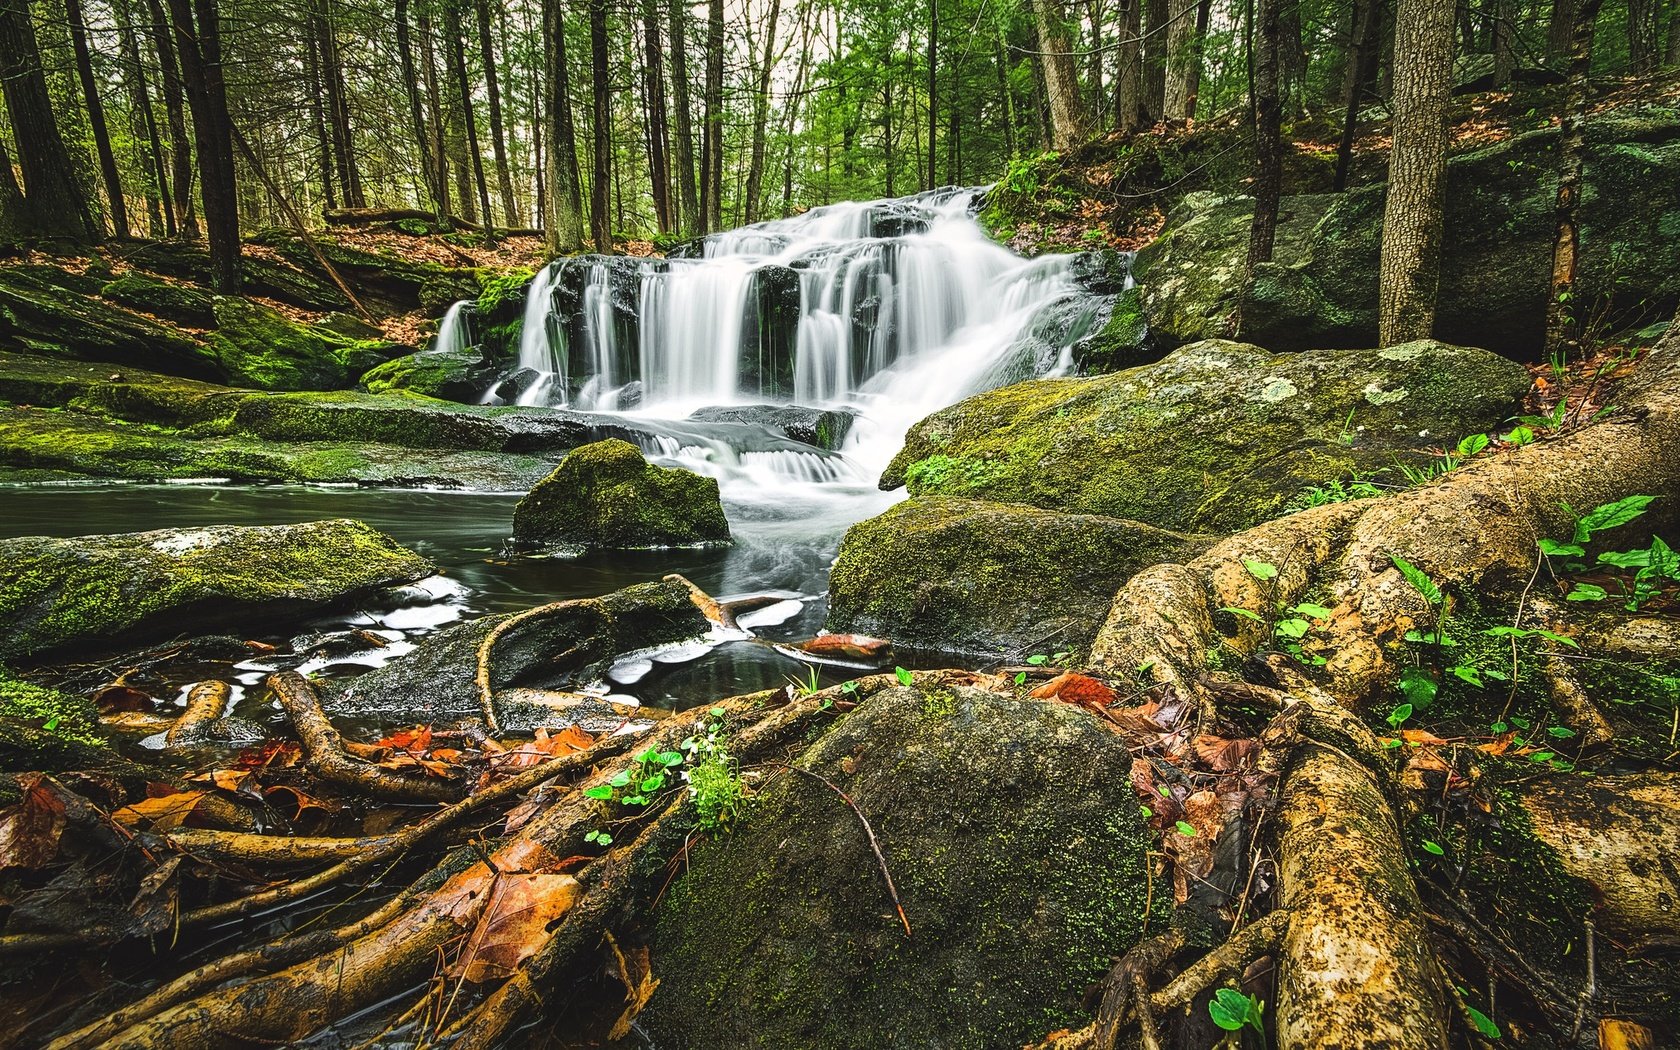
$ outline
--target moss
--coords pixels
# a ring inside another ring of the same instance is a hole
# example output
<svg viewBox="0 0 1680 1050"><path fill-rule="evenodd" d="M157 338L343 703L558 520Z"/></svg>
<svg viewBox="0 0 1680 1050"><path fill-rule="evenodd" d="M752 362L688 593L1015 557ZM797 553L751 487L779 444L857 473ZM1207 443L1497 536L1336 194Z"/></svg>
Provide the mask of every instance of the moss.
<svg viewBox="0 0 1680 1050"><path fill-rule="evenodd" d="M473 351L455 351L438 349L425 351L393 359L371 369L362 376L361 384L370 394L410 393L459 401L475 398L490 382L491 376L480 353Z"/></svg>
<svg viewBox="0 0 1680 1050"><path fill-rule="evenodd" d="M587 548L632 548L697 545L729 541L729 528L721 505L717 481L688 471L650 465L635 445L617 438L578 447L516 506L513 521L515 540L525 543Z"/></svg>
<svg viewBox="0 0 1680 1050"><path fill-rule="evenodd" d="M1129 519L1173 529L1235 531L1277 514L1300 490L1360 471L1389 466L1394 456L1498 425L1515 407L1530 383L1525 369L1481 351L1426 342L1398 361L1386 351L1321 351L1276 357L1250 345L1210 340L1181 348L1156 364L1089 379L1058 379L1020 383L975 396L918 422L880 481L884 488L908 483L913 495L964 495L1073 512ZM1406 395L1378 405L1365 396L1373 390Z"/></svg>
<svg viewBox="0 0 1680 1050"><path fill-rule="evenodd" d="M199 327L208 327L215 324L214 297L190 285L170 283L137 271L132 271L103 286L100 293L105 299L170 320Z"/></svg>
<svg viewBox="0 0 1680 1050"><path fill-rule="evenodd" d="M104 748L106 741L98 733L97 711L92 701L85 697L75 696L18 678L4 666L0 664L0 722L9 721L20 723L56 737L69 744Z"/></svg>
<svg viewBox="0 0 1680 1050"><path fill-rule="evenodd" d="M295 323L271 308L242 299L223 296L215 302L216 331L210 338L210 346L224 370L235 381L266 390L317 390L343 387L355 381L363 372L391 356L396 346L382 341L351 339L321 327Z"/></svg>
<svg viewBox="0 0 1680 1050"><path fill-rule="evenodd" d="M907 937L885 893L873 855L853 814L819 784L804 777L783 778L760 796L751 823L731 836L697 844L655 914L652 951L667 960L663 986L642 1017L659 1043L762 1047L1019 1046L1083 1021L1082 994L1139 936L1146 908L1145 855L1152 841L1126 786L1130 759L1123 745L1085 712L966 689L934 694L896 688L864 701L801 757L798 765L833 780L869 815L914 933Z"/></svg>
<svg viewBox="0 0 1680 1050"><path fill-rule="evenodd" d="M76 280L55 267L0 266L0 344L50 357L163 369L196 378L223 378L213 355L195 337L96 296L105 282Z"/></svg>

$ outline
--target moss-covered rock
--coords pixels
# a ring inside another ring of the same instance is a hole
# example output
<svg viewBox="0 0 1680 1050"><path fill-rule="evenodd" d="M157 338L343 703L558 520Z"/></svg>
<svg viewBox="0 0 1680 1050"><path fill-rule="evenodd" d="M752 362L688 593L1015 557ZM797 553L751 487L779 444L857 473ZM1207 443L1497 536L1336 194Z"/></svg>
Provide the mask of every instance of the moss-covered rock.
<svg viewBox="0 0 1680 1050"><path fill-rule="evenodd" d="M648 463L636 445L616 438L574 448L551 475L538 484L514 509L513 528L516 542L568 549L623 549L727 543L730 536L716 480L676 468L664 468Z"/></svg>
<svg viewBox="0 0 1680 1050"><path fill-rule="evenodd" d="M1177 561L1199 554L1211 541L1128 521L973 500L930 497L902 502L881 515L853 526L846 534L830 578L828 627L889 638L897 644L994 656L1080 648L1089 643L1106 615L1116 590L1139 569L1164 561Z"/></svg>
<svg viewBox="0 0 1680 1050"><path fill-rule="evenodd" d="M1166 528L1196 531L1234 531L1275 515L1306 487L1389 466L1396 456L1493 428L1513 412L1530 383L1524 368L1485 351L1426 341L1369 351L1318 351L1276 356L1246 344L1208 340L1179 349L1158 363L1095 378L1046 380L1017 384L972 397L917 423L880 481L884 489L908 483L913 495L966 496L1139 521Z"/></svg>
<svg viewBox="0 0 1680 1050"><path fill-rule="evenodd" d="M19 678L0 664L0 723L8 722L19 723L63 739L68 744L103 747L106 741L98 732L98 712L91 699L54 689Z"/></svg>
<svg viewBox="0 0 1680 1050"><path fill-rule="evenodd" d="M100 292L101 297L125 306L176 322L199 327L209 327L215 324L213 296L186 283L171 283L137 271L130 272L104 285Z"/></svg>
<svg viewBox="0 0 1680 1050"><path fill-rule="evenodd" d="M105 282L89 280L51 266L0 266L0 348L25 351L53 358L144 365L198 378L219 379L224 377L214 357L200 343L179 330L164 325L98 296Z"/></svg>
<svg viewBox="0 0 1680 1050"><path fill-rule="evenodd" d="M217 330L209 339L211 349L231 381L261 389L278 390L327 390L348 386L369 369L401 352L401 348L383 341L350 339L321 327L296 323L272 308L238 297L219 297L214 306Z"/></svg>
<svg viewBox="0 0 1680 1050"><path fill-rule="evenodd" d="M933 692L898 687L867 699L812 746L797 764L836 783L869 817L914 933L907 937L887 896L874 855L853 812L822 784L806 776L783 776L761 796L748 824L730 836L696 843L656 913L651 948L663 981L641 1019L659 1045L769 1048L1014 1048L1082 1022L1081 995L1139 936L1146 911L1145 857L1151 841L1127 782L1131 761L1123 743L1083 710L968 689Z"/></svg>
<svg viewBox="0 0 1680 1050"><path fill-rule="evenodd" d="M1274 260L1255 268L1252 290L1242 296L1252 199L1201 192L1187 195L1171 215L1161 237L1138 254L1135 267L1150 328L1171 343L1225 335L1241 299L1242 338L1275 350L1370 345L1376 341L1378 262L1386 187L1380 183L1337 194L1290 196L1281 203ZM1542 342L1555 220L1556 129L1524 133L1454 158L1449 163L1444 241L1435 333L1439 338L1521 357L1537 356ZM1615 317L1670 317L1680 296L1680 206L1668 189L1680 181L1680 113L1647 109L1608 112L1587 121L1586 183L1582 201L1582 264L1579 300L1610 299Z"/></svg>
<svg viewBox="0 0 1680 1050"><path fill-rule="evenodd" d="M401 392L461 402L475 402L494 379L496 369L487 365L481 352L477 350L431 349L393 359L371 369L361 377L360 385L368 392L376 394Z"/></svg>
<svg viewBox="0 0 1680 1050"><path fill-rule="evenodd" d="M257 392L147 371L96 364L71 363L31 354L0 353L0 399L22 405L65 408L138 422L175 426L199 424L230 415L241 401L260 396Z"/></svg>
<svg viewBox="0 0 1680 1050"><path fill-rule="evenodd" d="M573 689L602 680L608 663L623 653L705 635L709 625L680 582L660 582L633 586L598 598L581 599L514 625L497 639L491 664L491 685L497 696L498 718L504 729L523 731L566 724L570 720L539 701L544 688ZM512 614L485 617L446 628L425 639L413 652L329 691L322 700L329 712L388 721L441 721L480 717L483 711L477 680L478 650L485 637Z"/></svg>
<svg viewBox="0 0 1680 1050"><path fill-rule="evenodd" d="M282 526L200 528L72 538L28 537L0 541L0 562L7 570L0 591L0 657L11 659L57 652L80 652L167 636L212 623L222 628L254 623L267 625L357 600L385 586L419 579L435 571L428 561L360 522L344 519Z"/></svg>
<svg viewBox="0 0 1680 1050"><path fill-rule="evenodd" d="M760 425L783 434L789 439L830 451L838 449L850 431L854 418L848 411L789 405L767 405L712 406L697 410L688 417L692 420L706 422L728 422Z"/></svg>

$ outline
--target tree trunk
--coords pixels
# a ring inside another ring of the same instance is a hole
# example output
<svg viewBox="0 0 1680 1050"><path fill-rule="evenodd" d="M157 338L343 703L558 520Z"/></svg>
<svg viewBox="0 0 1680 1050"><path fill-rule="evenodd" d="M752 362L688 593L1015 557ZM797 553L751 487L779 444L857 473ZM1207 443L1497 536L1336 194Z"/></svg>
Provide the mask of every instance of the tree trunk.
<svg viewBox="0 0 1680 1050"><path fill-rule="evenodd" d="M131 236L127 211L114 154L112 150L103 103L95 83L87 40L87 29L80 0L66 0L66 12L76 67L106 194L113 234L119 239Z"/></svg>
<svg viewBox="0 0 1680 1050"><path fill-rule="evenodd" d="M1012 161L1019 156L1017 140L1017 113L1013 90L1010 80L1010 63L1008 59L1007 45L1001 20L994 20L994 71L996 76L1000 107L1004 116L1003 129L1006 159Z"/></svg>
<svg viewBox="0 0 1680 1050"><path fill-rule="evenodd" d="M1143 50L1141 37L1143 0L1121 0L1120 21L1117 40L1117 66L1115 78L1115 128L1123 134L1132 134L1146 125L1148 121L1144 101Z"/></svg>
<svg viewBox="0 0 1680 1050"><path fill-rule="evenodd" d="M415 60L409 16L409 0L396 0L394 15L399 66L405 89L410 126L418 156L424 185L435 212L440 213L446 210L446 189L436 181L437 165L432 153L421 97L421 86Z"/></svg>
<svg viewBox="0 0 1680 1050"><path fill-rule="evenodd" d="M1144 104L1147 114L1146 124L1163 119L1166 85L1167 59L1167 40L1169 29L1169 0L1143 0L1146 4L1147 31L1143 39L1144 73Z"/></svg>
<svg viewBox="0 0 1680 1050"><path fill-rule="evenodd" d="M241 285L239 224L230 119L227 106L220 39L220 24L216 0L170 0L176 44L184 86L192 114L210 259L211 287L221 294L237 294Z"/></svg>
<svg viewBox="0 0 1680 1050"><path fill-rule="evenodd" d="M328 131L319 53L319 37L311 17L309 30L304 35L303 48L305 83L309 98L309 105L317 147L318 165L325 209L329 211L339 208L334 179L334 141Z"/></svg>
<svg viewBox="0 0 1680 1050"><path fill-rule="evenodd" d="M1246 264L1250 275L1257 264L1268 262L1272 259L1282 178L1281 104L1279 79L1279 10L1282 0L1258 0L1256 15L1255 106L1253 115L1256 168L1254 188L1255 205Z"/></svg>
<svg viewBox="0 0 1680 1050"><path fill-rule="evenodd" d="M1680 68L1680 3L1675 3L1671 12L1667 35L1666 53L1664 63L1665 67L1671 69Z"/></svg>
<svg viewBox="0 0 1680 1050"><path fill-rule="evenodd" d="M1336 192L1342 192L1346 188L1359 113L1365 96L1366 87L1373 77L1378 57L1378 44L1382 19L1383 0L1356 0L1354 44L1349 54L1344 89L1344 114L1333 185Z"/></svg>
<svg viewBox="0 0 1680 1050"><path fill-rule="evenodd" d="M1193 67L1199 67L1199 51L1195 34L1198 0L1168 0L1168 25L1166 35L1166 67L1163 104L1163 120L1182 120L1191 115L1187 109Z"/></svg>
<svg viewBox="0 0 1680 1050"><path fill-rule="evenodd" d="M939 15L938 0L929 0L929 21L927 43L927 97L928 107L926 180L923 187L932 190L938 183L936 168L937 157L938 69L938 51Z"/></svg>
<svg viewBox="0 0 1680 1050"><path fill-rule="evenodd" d="M671 37L672 80L676 113L676 133L674 153L679 199L680 227L688 230L703 224L696 181L687 48L687 26L689 14L684 0L668 0Z"/></svg>
<svg viewBox="0 0 1680 1050"><path fill-rule="evenodd" d="M548 193L549 215L545 222L548 249L556 253L573 253L582 249L583 229L575 136L571 109L569 79L564 40L565 30L563 0L543 0L545 87L548 100Z"/></svg>
<svg viewBox="0 0 1680 1050"><path fill-rule="evenodd" d="M1490 47L1494 58L1494 80L1493 85L1496 89L1506 87L1510 83L1516 60L1514 27L1511 22L1513 9L1511 0L1489 0L1491 11Z"/></svg>
<svg viewBox="0 0 1680 1050"><path fill-rule="evenodd" d="M1394 83L1394 128L1380 257L1379 338L1383 347L1431 336L1439 278L1448 127L1446 117L1452 74L1455 6L1450 0L1400 0L1396 16Z"/></svg>
<svg viewBox="0 0 1680 1050"><path fill-rule="evenodd" d="M0 79L15 144L23 197L15 210L18 233L87 243L98 237L90 206L58 127L41 62L27 0L0 0Z"/></svg>
<svg viewBox="0 0 1680 1050"><path fill-rule="evenodd" d="M611 72L609 62L607 0L589 0L592 88L592 170L590 220L591 234L595 251L602 254L613 254L610 205L612 146Z"/></svg>
<svg viewBox="0 0 1680 1050"><path fill-rule="evenodd" d="M758 220L764 168L770 103L769 90L775 55L774 49L777 24L780 13L780 0L770 0L769 16L765 24L765 45L754 90L754 110L750 157L744 197L744 219L749 224Z"/></svg>
<svg viewBox="0 0 1680 1050"><path fill-rule="evenodd" d="M1550 16L1548 26L1546 54L1549 63L1554 66L1568 59L1575 21L1575 0L1551 0Z"/></svg>
<svg viewBox="0 0 1680 1050"><path fill-rule="evenodd" d="M703 182L700 201L703 217L699 232L705 233L721 229L722 225L723 114L722 83L723 79L724 19L723 0L710 0L708 6L702 163Z"/></svg>
<svg viewBox="0 0 1680 1050"><path fill-rule="evenodd" d="M644 44L644 97L648 113L648 138L650 183L659 231L667 234L677 227L670 177L668 116L665 92L664 56L660 22L656 0L642 0L642 13Z"/></svg>
<svg viewBox="0 0 1680 1050"><path fill-rule="evenodd" d="M161 0L147 0L153 50L159 64L161 87L169 130L172 195L177 215L177 224L181 234L189 239L196 239L199 233L192 189L195 171L191 143L186 121L186 104L169 21Z"/></svg>
<svg viewBox="0 0 1680 1050"><path fill-rule="evenodd" d="M1569 76L1561 119L1559 146L1559 171L1555 207L1556 229L1552 262L1551 294L1548 304L1546 335L1547 350L1553 355L1574 356L1581 350L1581 310L1576 286L1579 267L1579 213L1585 148L1584 130L1595 21L1602 0L1580 0L1571 45Z"/></svg>
<svg viewBox="0 0 1680 1050"><path fill-rule="evenodd" d="M478 194L478 207L482 217L483 236L487 245L494 244L493 216L489 203L488 187L484 173L472 100L472 90L466 66L460 0L445 0L444 9L447 59L453 71L465 137L466 158L471 167L472 180Z"/></svg>
<svg viewBox="0 0 1680 1050"><path fill-rule="evenodd" d="M1653 72L1657 67L1659 52L1658 18L1659 0L1628 0L1627 17L1627 29L1629 64L1631 73L1641 75Z"/></svg>
<svg viewBox="0 0 1680 1050"><path fill-rule="evenodd" d="M162 208L162 223L166 237L175 237L179 231L174 202L164 161L162 142L152 105L139 45L138 30L134 23L133 12L127 1L123 0L117 9L120 21L119 32L125 53L135 105L140 111L147 139L147 156Z"/></svg>
<svg viewBox="0 0 1680 1050"><path fill-rule="evenodd" d="M1042 52L1046 94L1050 113L1052 147L1059 151L1070 149L1079 144L1084 134L1074 56L1066 28L1066 16L1058 0L1032 0L1038 32L1039 48Z"/></svg>
<svg viewBox="0 0 1680 1050"><path fill-rule="evenodd" d="M345 82L336 32L330 19L326 0L317 0L310 16L317 42L320 78L324 87L328 121L339 184L347 207L366 207L356 157Z"/></svg>
<svg viewBox="0 0 1680 1050"><path fill-rule="evenodd" d="M427 5L422 5L417 24L421 39L422 74L425 88L429 117L430 154L436 167L432 177L437 190L437 217L440 224L448 223L451 213L450 205L449 150L446 140L444 107L439 82L433 37L433 27Z"/></svg>
<svg viewBox="0 0 1680 1050"><path fill-rule="evenodd" d="M491 21L488 0L476 0L475 5L488 102L493 154L497 170L498 184L507 226L511 229L521 227L520 214L508 163L501 100L496 73Z"/></svg>

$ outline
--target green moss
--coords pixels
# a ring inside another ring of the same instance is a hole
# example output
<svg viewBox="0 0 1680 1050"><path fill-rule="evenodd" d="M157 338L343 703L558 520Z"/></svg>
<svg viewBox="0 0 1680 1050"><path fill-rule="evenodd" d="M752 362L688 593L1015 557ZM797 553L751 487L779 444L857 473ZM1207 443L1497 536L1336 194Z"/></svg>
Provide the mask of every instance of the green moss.
<svg viewBox="0 0 1680 1050"><path fill-rule="evenodd" d="M0 725L10 722L17 722L73 745L104 747L107 742L98 733L97 712L91 700L35 684L16 677L4 666L0 664Z"/></svg>
<svg viewBox="0 0 1680 1050"><path fill-rule="evenodd" d="M100 293L105 299L170 320L199 327L208 327L215 324L213 297L198 288L185 284L173 284L137 271L132 271L103 286Z"/></svg>
<svg viewBox="0 0 1680 1050"><path fill-rule="evenodd" d="M217 300L215 308L217 331L210 336L210 346L226 373L235 381L258 388L274 390L322 390L346 386L376 364L392 356L394 345L381 341L351 339L321 327L296 323L273 309L242 299L226 297Z"/></svg>
<svg viewBox="0 0 1680 1050"><path fill-rule="evenodd" d="M729 542L729 526L722 510L717 481L685 470L650 465L635 445L617 438L578 447L516 506L513 520L515 540L526 543L588 548L636 548Z"/></svg>
<svg viewBox="0 0 1680 1050"><path fill-rule="evenodd" d="M409 393L461 401L478 394L489 381L482 356L476 351L440 350L424 351L387 361L362 375L361 384L370 394Z"/></svg>

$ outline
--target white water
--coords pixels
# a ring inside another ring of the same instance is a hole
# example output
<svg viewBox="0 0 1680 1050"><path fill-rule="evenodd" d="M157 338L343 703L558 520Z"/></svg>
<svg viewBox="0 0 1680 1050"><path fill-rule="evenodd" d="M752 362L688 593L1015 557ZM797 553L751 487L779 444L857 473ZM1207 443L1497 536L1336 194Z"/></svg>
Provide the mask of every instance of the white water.
<svg viewBox="0 0 1680 1050"><path fill-rule="evenodd" d="M901 200L841 204L708 237L700 259L565 259L549 265L532 281L517 360L526 382L516 402L609 413L665 432L642 439L649 455L719 478L733 527L785 544L832 538L847 524L878 512L899 497L878 492L873 483L916 420L1000 381L1035 315L1076 291L1068 255L1024 260L991 241L967 212L973 191L946 190ZM678 422L703 406L773 403L842 408L856 415L839 455L786 447L744 452L729 436ZM798 303L775 375L765 378L765 344L757 332L756 284L765 279L798 282ZM873 237L883 217L910 215L919 232ZM1049 375L1072 367L1065 347Z"/></svg>
<svg viewBox="0 0 1680 1050"><path fill-rule="evenodd" d="M441 321L433 346L434 350L461 351L468 349L472 344L466 315L469 301L460 301L450 306Z"/></svg>

